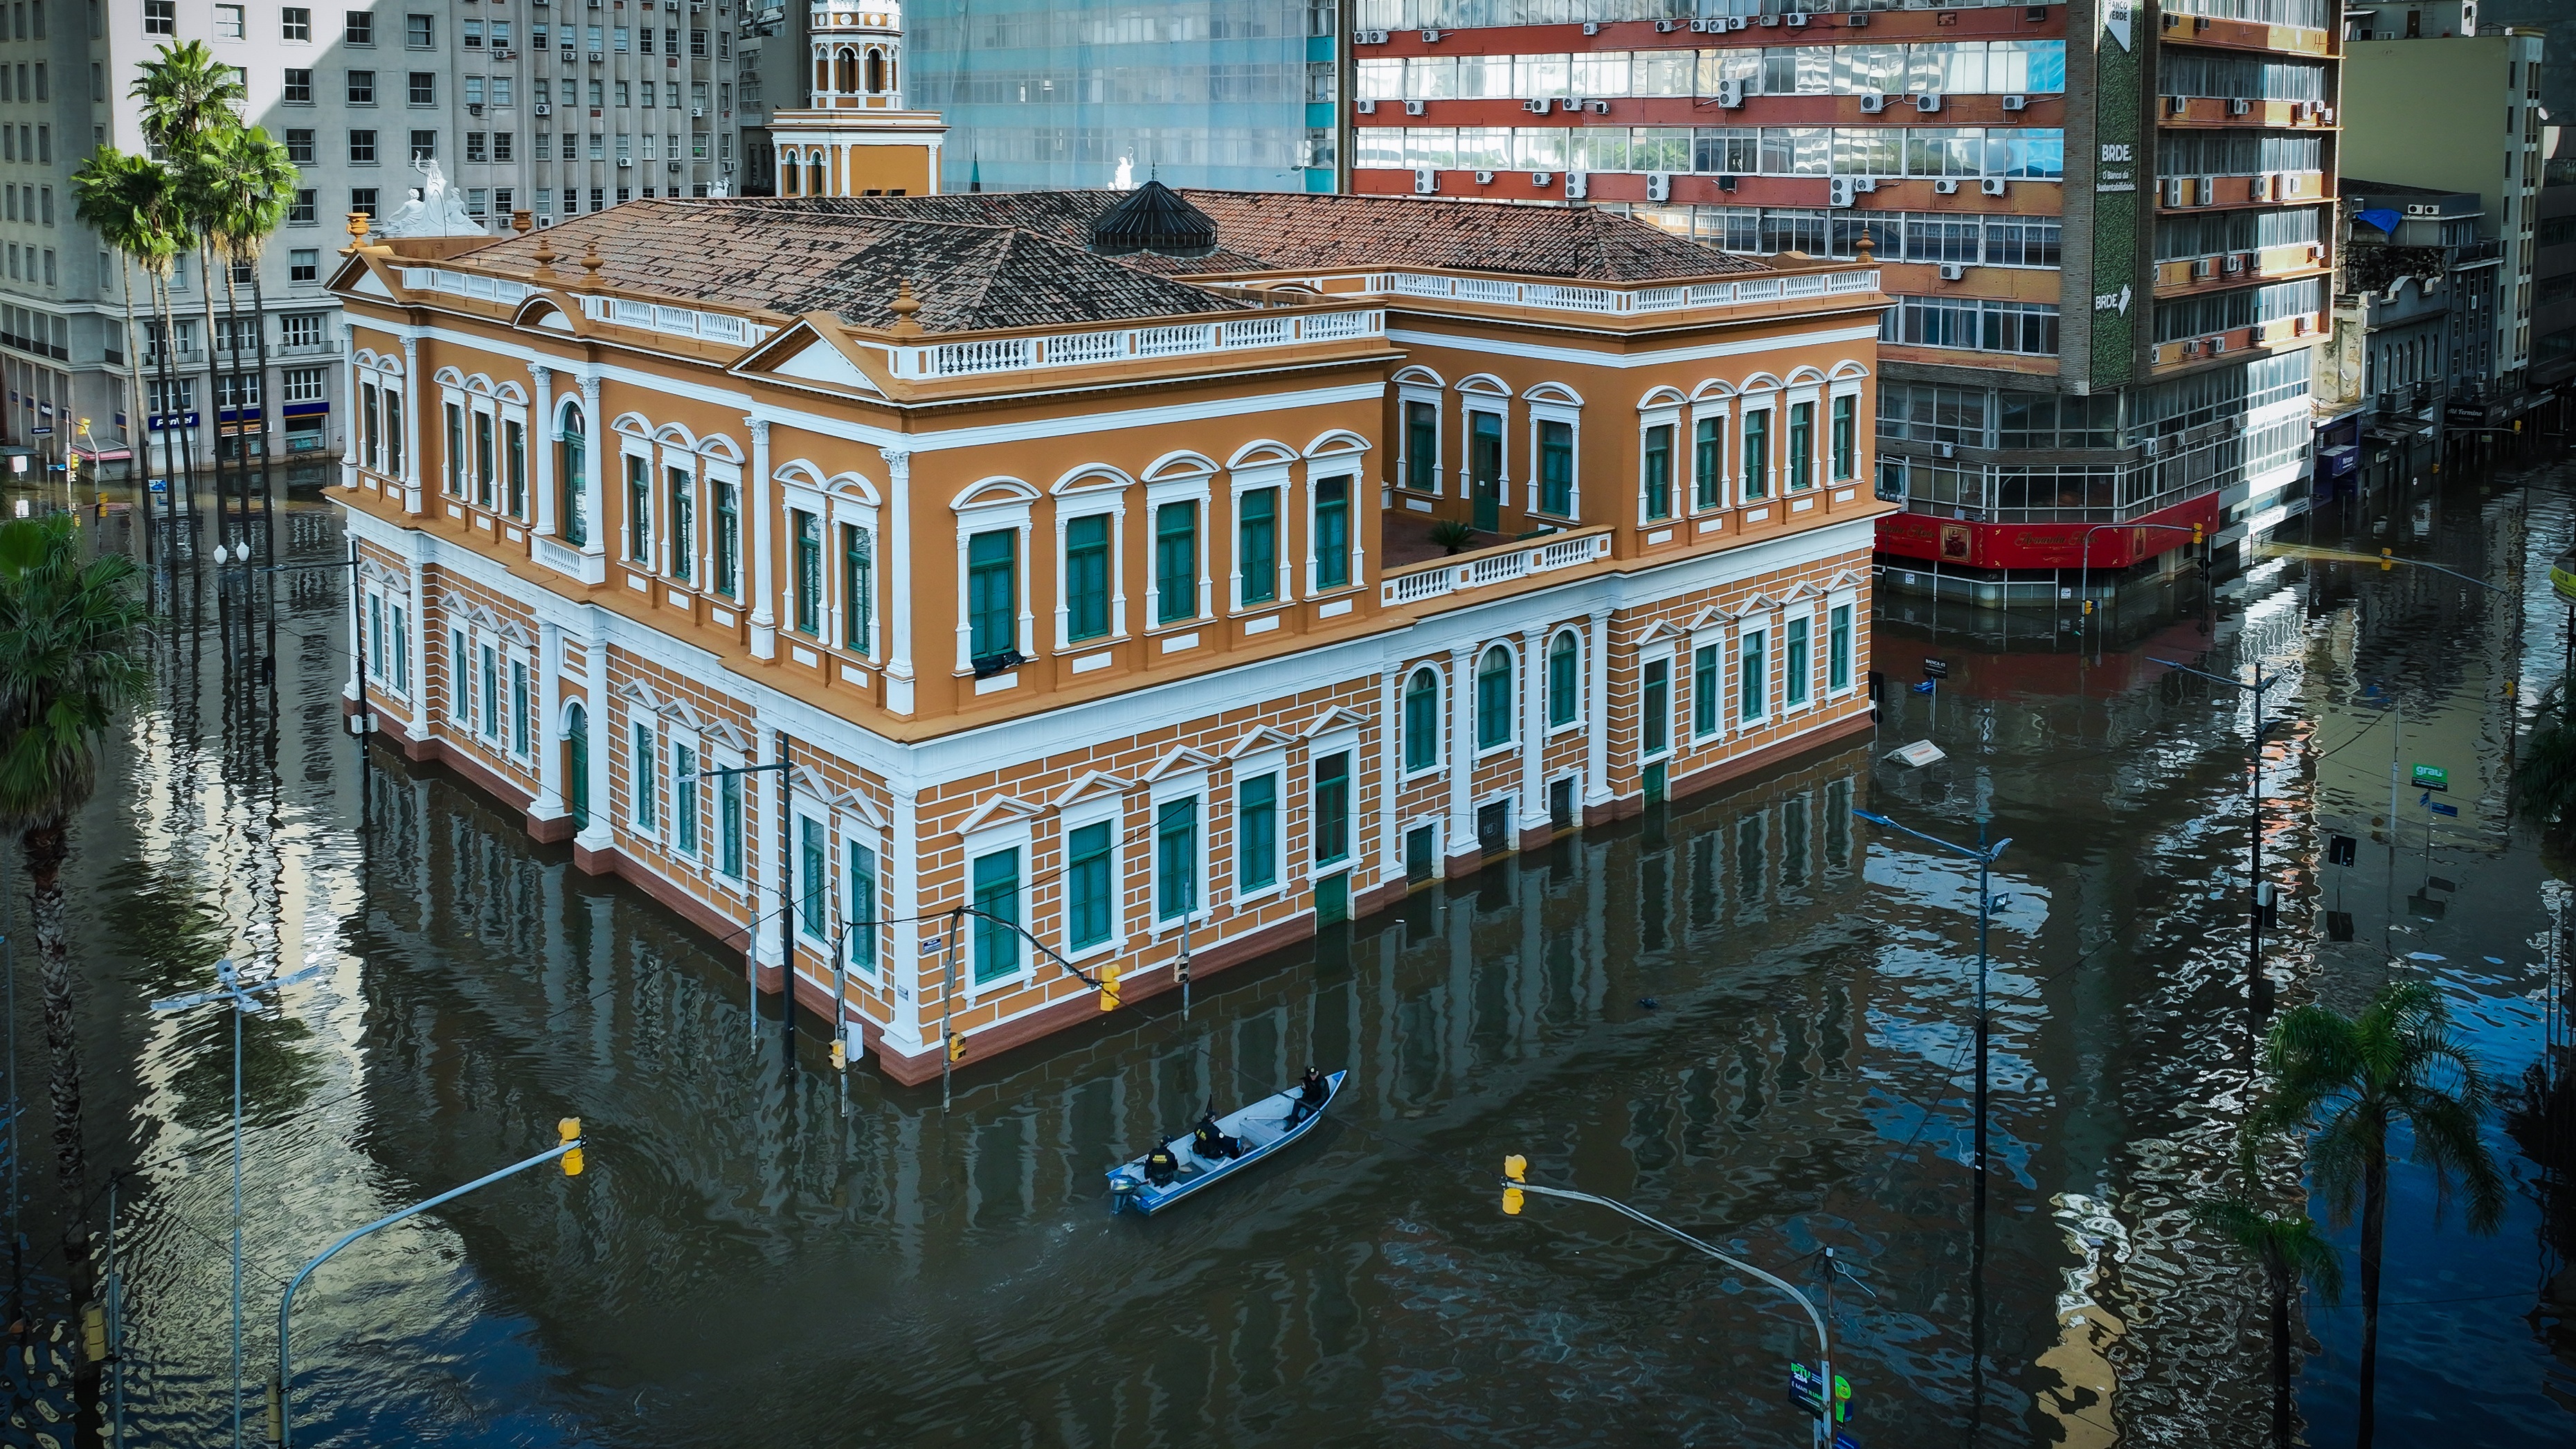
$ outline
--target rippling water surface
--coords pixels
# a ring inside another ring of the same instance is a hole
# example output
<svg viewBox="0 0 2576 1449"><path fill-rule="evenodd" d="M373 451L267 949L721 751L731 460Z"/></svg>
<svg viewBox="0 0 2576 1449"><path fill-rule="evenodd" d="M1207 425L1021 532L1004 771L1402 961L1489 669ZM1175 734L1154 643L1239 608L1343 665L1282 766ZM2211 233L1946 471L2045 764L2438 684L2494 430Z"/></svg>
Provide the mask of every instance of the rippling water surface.
<svg viewBox="0 0 2576 1449"><path fill-rule="evenodd" d="M305 1285L296 1322L300 1444L1387 1444L1519 1434L1559 1443L1805 1444L1784 1377L1813 1341L1769 1291L1586 1207L1542 1201L1504 1217L1491 1174L1515 1150L1545 1179L1622 1197L1803 1283L1827 1245L1860 1276L1833 1303L1862 1444L2237 1445L2260 1438L2267 1366L2260 1284L2188 1218L2224 1178L2252 1064L2243 910L2251 701L2168 675L2153 658L2284 671L2263 782L2266 863L2290 893L2268 975L2281 1000L2358 1001L2390 974L2431 973L2495 1075L2516 1080L2542 1044L2543 848L2503 814L2507 763L2567 644L2545 563L2576 531L2576 467L2464 477L2416 506L2329 505L2304 539L2374 552L2384 541L2504 585L2496 596L2430 574L2271 558L2216 586L2179 582L2083 648L2062 621L1887 598L1876 654L1900 687L1927 653L1953 662L1939 696L1893 695L1878 748L1928 736L1949 760L1906 772L1856 744L1418 895L1399 910L1203 981L1186 1020L1167 998L960 1073L954 1101L830 1067L820 1039L745 1006L739 957L624 887L586 876L452 776L359 752L340 724L346 585L334 571L161 585L157 695L110 747L106 780L76 830L73 882L91 1183L124 1169L118 1230L132 1312L125 1412L133 1443L213 1443L227 1428L228 1023L216 1013L156 1020L147 1000L202 985L219 955L324 971L247 1029L250 1375L271 1372L281 1282L338 1232L549 1145L558 1116L579 1115L593 1141L581 1179L535 1172L360 1243ZM2576 1435L2576 1337L2543 1286L2565 1264L2541 1233L2542 1171L2494 1122L2516 1189L2503 1233L2473 1239L2413 1166L2397 1170L2381 1360L2382 1443L2530 1444ZM1292 1158L1159 1221L1105 1215L1100 1170L1217 1101L1268 1089L1310 1062L1356 1073L1344 1109ZM1993 1183L1980 1260L1969 1185L1975 875L1956 861L1855 830L1854 804L1961 838L2010 836L1993 933ZM30 1308L40 1339L64 1310L33 970L16 995ZM2359 1313L2311 1311L2300 1395L2316 1443L2349 1441ZM55 1436L69 1392L52 1345L12 1360L17 1437ZM2448 765L2457 819L2387 809L2392 719L2399 758ZM327 509L302 503L280 523L285 553L325 561L343 547ZM2324 943L2326 910L2354 916L2354 942ZM2360 840L2356 866L2325 863L2334 833Z"/></svg>

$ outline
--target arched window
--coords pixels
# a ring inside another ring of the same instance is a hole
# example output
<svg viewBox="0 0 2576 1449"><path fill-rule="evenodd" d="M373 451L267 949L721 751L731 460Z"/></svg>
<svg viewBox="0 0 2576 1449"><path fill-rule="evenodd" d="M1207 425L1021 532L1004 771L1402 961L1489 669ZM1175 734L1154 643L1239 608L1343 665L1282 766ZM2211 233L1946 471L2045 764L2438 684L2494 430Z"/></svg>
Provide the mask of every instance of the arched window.
<svg viewBox="0 0 2576 1449"><path fill-rule="evenodd" d="M1573 723L1579 710L1579 645L1572 630L1559 633L1551 644L1548 661L1548 721L1551 727Z"/></svg>
<svg viewBox="0 0 2576 1449"><path fill-rule="evenodd" d="M866 90L871 94L880 93L886 89L886 68L884 52L872 48L866 55Z"/></svg>
<svg viewBox="0 0 2576 1449"><path fill-rule="evenodd" d="M794 158L783 158L778 170L782 195L797 195L800 189L801 171Z"/></svg>
<svg viewBox="0 0 2576 1449"><path fill-rule="evenodd" d="M1512 736L1512 656L1507 648L1497 645L1488 649L1480 661L1476 676L1477 743L1480 750L1507 744Z"/></svg>
<svg viewBox="0 0 2576 1449"><path fill-rule="evenodd" d="M834 89L842 93L855 93L858 89L858 65L855 51L844 47L836 55L837 81Z"/></svg>
<svg viewBox="0 0 2576 1449"><path fill-rule="evenodd" d="M589 786L587 762L587 726L586 713L581 702L571 702L566 708L564 719L568 810L576 829L587 828L589 811Z"/></svg>
<svg viewBox="0 0 2576 1449"><path fill-rule="evenodd" d="M1439 687L1437 672L1427 666L1411 675L1404 692L1402 726L1404 769L1409 772L1429 769L1437 764L1439 756Z"/></svg>
<svg viewBox="0 0 2576 1449"><path fill-rule="evenodd" d="M812 196L825 196L830 194L827 178L824 152L816 151L808 155L808 180L806 194Z"/></svg>
<svg viewBox="0 0 2576 1449"><path fill-rule="evenodd" d="M586 479L587 441L584 416L579 405L567 402L559 413L557 477L560 481L561 498L558 512L564 541L576 547L587 544Z"/></svg>

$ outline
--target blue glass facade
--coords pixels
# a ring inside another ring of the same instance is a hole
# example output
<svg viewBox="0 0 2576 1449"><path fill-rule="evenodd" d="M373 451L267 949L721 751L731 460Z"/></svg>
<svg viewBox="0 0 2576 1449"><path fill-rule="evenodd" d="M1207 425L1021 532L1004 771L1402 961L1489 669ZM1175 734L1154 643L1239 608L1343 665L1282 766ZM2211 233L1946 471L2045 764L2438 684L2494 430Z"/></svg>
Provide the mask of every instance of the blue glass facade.
<svg viewBox="0 0 2576 1449"><path fill-rule="evenodd" d="M1136 182L1155 176L1169 185L1256 190L1334 190L1337 50L1335 0L913 0L906 8L907 104L941 113L948 127L941 188L961 192L978 180L988 190L1106 187L1126 159Z"/></svg>

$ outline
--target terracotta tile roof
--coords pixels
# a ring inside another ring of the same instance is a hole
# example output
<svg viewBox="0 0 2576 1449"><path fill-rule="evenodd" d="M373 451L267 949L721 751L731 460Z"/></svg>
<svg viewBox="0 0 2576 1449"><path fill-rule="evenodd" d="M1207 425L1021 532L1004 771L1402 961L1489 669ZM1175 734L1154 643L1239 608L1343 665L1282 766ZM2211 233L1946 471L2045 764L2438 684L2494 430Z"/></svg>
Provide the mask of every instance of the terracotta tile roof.
<svg viewBox="0 0 2576 1449"><path fill-rule="evenodd" d="M1248 306L995 219L972 222L887 215L836 199L635 200L474 250L463 261L524 280L534 274L540 237L554 247L556 276L567 284L585 276L580 260L595 241L602 261L598 279L610 289L796 314L820 310L860 327L890 327L898 282L908 283L921 308L915 319L927 333L1121 321L1244 309Z"/></svg>

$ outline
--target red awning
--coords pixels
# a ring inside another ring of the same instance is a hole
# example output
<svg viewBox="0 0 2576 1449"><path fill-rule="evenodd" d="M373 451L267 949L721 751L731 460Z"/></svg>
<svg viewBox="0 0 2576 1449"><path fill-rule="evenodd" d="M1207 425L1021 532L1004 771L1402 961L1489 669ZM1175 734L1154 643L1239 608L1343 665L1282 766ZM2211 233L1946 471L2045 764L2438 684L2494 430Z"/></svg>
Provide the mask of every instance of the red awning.
<svg viewBox="0 0 2576 1449"><path fill-rule="evenodd" d="M100 449L83 446L75 446L72 451L83 459L93 462L120 461L129 459L132 455L130 449L122 447Z"/></svg>

